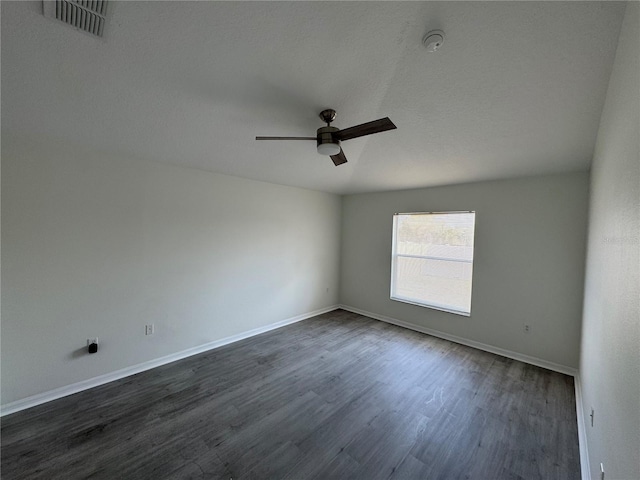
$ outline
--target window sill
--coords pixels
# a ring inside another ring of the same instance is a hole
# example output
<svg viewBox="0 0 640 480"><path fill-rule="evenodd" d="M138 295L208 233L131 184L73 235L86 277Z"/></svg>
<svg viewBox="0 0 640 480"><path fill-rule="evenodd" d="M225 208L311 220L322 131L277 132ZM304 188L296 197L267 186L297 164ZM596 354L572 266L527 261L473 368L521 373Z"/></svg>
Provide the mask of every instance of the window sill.
<svg viewBox="0 0 640 480"><path fill-rule="evenodd" d="M409 304L422 307L436 310L467 317L470 317L470 312L463 311L454 309L454 308L441 305L429 304L425 303L421 303L417 301L400 297L395 297L391 296L390 298L391 300Z"/></svg>

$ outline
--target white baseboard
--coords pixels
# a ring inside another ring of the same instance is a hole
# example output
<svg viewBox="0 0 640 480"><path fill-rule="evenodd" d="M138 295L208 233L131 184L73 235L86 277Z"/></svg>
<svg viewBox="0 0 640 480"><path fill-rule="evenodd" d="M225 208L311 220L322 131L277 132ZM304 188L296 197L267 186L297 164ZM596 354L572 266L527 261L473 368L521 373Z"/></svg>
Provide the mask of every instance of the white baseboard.
<svg viewBox="0 0 640 480"><path fill-rule="evenodd" d="M139 364L48 391L6 404L0 407L0 416L7 415L85 390L176 361L251 337L320 315L337 309L340 306L334 305L325 308L310 312L218 340Z"/></svg>
<svg viewBox="0 0 640 480"><path fill-rule="evenodd" d="M576 407L579 446L580 452L581 474L582 480L591 480L590 464L589 459L587 438L586 436L585 411L582 394L581 383L581 379L579 374L574 376Z"/></svg>
<svg viewBox="0 0 640 480"><path fill-rule="evenodd" d="M340 308L355 313L398 326L423 333L488 352L554 371L575 377L577 374L577 369L519 353L467 339L400 320L366 311L346 305L340 305Z"/></svg>

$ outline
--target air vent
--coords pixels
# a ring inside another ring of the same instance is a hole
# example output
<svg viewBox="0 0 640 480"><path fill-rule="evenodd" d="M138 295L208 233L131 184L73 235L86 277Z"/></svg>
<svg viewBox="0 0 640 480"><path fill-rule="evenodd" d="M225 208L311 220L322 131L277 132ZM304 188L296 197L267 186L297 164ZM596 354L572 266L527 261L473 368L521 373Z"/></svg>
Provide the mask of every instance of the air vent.
<svg viewBox="0 0 640 480"><path fill-rule="evenodd" d="M46 17L55 18L76 28L95 36L102 37L106 21L107 4L108 0L43 0L43 12Z"/></svg>

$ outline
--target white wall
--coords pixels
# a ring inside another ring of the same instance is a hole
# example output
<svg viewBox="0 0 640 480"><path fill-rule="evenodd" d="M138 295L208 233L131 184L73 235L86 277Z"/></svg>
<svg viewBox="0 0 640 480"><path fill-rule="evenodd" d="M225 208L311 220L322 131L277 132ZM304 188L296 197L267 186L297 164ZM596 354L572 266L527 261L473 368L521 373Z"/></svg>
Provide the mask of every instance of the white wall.
<svg viewBox="0 0 640 480"><path fill-rule="evenodd" d="M580 371L585 422L590 463L591 478L600 479L599 464L603 461L607 479L640 479L640 145L640 3L628 2L599 131L591 174L591 196ZM595 408L594 427L590 427L590 407Z"/></svg>
<svg viewBox="0 0 640 480"><path fill-rule="evenodd" d="M333 195L90 152L50 143L23 142L2 134L2 405L47 391L337 304L339 267L341 198ZM95 355L86 354L86 338L98 336L101 350ZM144 324L155 323L155 335L144 336Z"/></svg>
<svg viewBox="0 0 640 480"><path fill-rule="evenodd" d="M574 369L578 365L588 197L588 173L574 173L434 188L346 196L343 201L342 238L341 301L343 305L488 345ZM392 230L392 216L395 212L476 210L475 250L471 318L389 300ZM524 324L532 326L529 334L524 333Z"/></svg>

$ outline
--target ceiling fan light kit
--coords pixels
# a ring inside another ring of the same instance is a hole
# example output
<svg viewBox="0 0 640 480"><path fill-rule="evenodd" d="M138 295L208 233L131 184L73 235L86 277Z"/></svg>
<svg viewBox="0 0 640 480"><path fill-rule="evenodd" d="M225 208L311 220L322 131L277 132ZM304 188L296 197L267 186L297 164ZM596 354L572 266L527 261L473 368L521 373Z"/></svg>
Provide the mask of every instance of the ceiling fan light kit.
<svg viewBox="0 0 640 480"><path fill-rule="evenodd" d="M341 141L347 140L377 133L397 128L393 122L387 117L363 124L341 130L331 126L331 122L336 118L336 111L332 109L327 109L322 111L319 115L322 120L327 123L327 127L320 127L317 131L316 137L285 137L257 136L255 140L316 140L317 144L317 152L322 155L330 156L335 166L348 162L340 145Z"/></svg>
<svg viewBox="0 0 640 480"><path fill-rule="evenodd" d="M335 110L327 109L320 113L320 118L327 123L327 127L322 127L317 130L317 152L322 155L330 156L339 154L341 149L339 140L335 138L335 133L339 131L339 129L335 127L331 127L330 124L335 118L336 114Z"/></svg>
<svg viewBox="0 0 640 480"><path fill-rule="evenodd" d="M319 132L317 136L317 151L319 154L328 156L335 155L339 153L341 148L339 140L334 140L333 133L338 131L339 129L335 127L322 127Z"/></svg>

